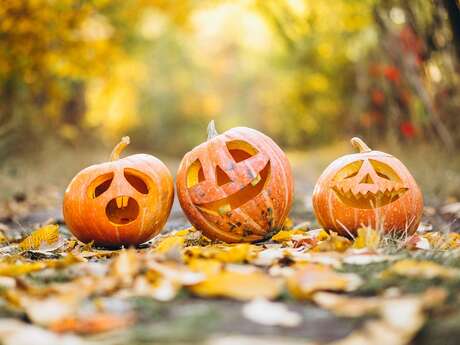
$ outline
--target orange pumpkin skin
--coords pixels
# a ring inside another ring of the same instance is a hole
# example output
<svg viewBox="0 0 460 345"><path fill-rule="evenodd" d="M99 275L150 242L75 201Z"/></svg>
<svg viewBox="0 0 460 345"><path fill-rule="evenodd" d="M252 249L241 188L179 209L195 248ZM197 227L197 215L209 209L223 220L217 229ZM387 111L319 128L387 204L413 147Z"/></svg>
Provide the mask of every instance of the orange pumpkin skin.
<svg viewBox="0 0 460 345"><path fill-rule="evenodd" d="M253 129L242 127L236 127L209 139L186 154L183 159L178 170L176 184L179 201L184 212L193 225L211 239L216 239L231 243L236 242L254 242L271 236L281 228L290 210L293 199L293 183L290 165L285 155L271 138Z"/></svg>
<svg viewBox="0 0 460 345"><path fill-rule="evenodd" d="M70 183L64 194L63 209L64 220L71 231L80 241L87 243L91 241L98 245L109 247L115 247L141 244L160 232L168 217L172 206L174 190L172 177L167 167L159 160L153 156L145 154L137 154L123 158L91 166L78 173Z"/></svg>
<svg viewBox="0 0 460 345"><path fill-rule="evenodd" d="M416 231L421 219L423 208L423 196L416 182L406 167L396 158L384 152L372 151L358 138L352 138L352 145L360 148L360 153L347 155L337 159L329 165L319 178L314 189L312 202L315 214L322 227L335 231L343 235L356 234L358 228L368 226L385 232L406 233L411 234Z"/></svg>

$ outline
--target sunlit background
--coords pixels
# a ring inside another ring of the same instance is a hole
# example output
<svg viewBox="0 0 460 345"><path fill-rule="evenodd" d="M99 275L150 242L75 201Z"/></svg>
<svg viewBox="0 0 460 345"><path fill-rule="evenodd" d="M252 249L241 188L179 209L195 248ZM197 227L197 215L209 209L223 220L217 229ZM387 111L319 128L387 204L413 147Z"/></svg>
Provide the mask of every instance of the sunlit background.
<svg viewBox="0 0 460 345"><path fill-rule="evenodd" d="M0 9L0 152L3 194L25 193L31 180L50 181L59 187L81 168L100 159L122 135L131 135L131 150L151 153L175 161L191 148L206 139L206 124L214 118L220 131L242 125L256 128L271 136L298 160L324 158L318 166L323 169L329 158L350 150L343 141L351 135L360 135L377 147L389 147L407 158L424 184L430 185L433 193L441 193L446 183L451 187L444 197L451 196L460 184L455 158L460 142L460 82L459 78L460 46L460 13L457 0L404 1L400 0L243 0L239 1L183 0L3 0ZM418 168L414 162L418 148L423 148L425 165ZM329 146L334 154L321 156Z"/></svg>

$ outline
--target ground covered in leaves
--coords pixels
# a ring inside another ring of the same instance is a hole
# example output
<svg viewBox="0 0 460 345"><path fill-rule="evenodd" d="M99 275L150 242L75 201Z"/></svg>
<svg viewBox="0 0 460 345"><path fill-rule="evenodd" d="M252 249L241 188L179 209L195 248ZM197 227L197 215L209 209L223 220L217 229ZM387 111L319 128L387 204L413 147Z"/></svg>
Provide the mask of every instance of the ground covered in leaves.
<svg viewBox="0 0 460 345"><path fill-rule="evenodd" d="M355 238L347 238L289 220L284 229L267 242L255 244L228 244L212 242L195 229L189 228L169 231L139 248L109 250L77 242L64 226L52 223L44 225L30 233L25 229L13 231L4 225L1 233L0 288L0 342L7 344L29 344L31 339L37 344L113 344L176 343L235 344L331 344L455 344L459 331L457 326L460 321L460 235L454 232L440 233L424 224L416 235L397 238L370 229L361 229Z"/></svg>

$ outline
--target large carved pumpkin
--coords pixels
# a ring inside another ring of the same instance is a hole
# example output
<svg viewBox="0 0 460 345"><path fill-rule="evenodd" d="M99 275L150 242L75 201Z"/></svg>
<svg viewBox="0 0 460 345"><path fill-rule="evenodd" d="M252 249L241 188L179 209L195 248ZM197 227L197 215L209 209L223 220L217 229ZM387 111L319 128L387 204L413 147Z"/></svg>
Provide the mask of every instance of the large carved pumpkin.
<svg viewBox="0 0 460 345"><path fill-rule="evenodd" d="M112 153L110 162L94 165L83 170L76 175L67 188L64 196L63 211L65 221L72 233L82 242L88 242L93 241L99 245L114 247L140 244L148 240L158 233L164 225L169 215L173 200L173 179L167 167L159 160L151 155L143 154L138 154L119 159L120 152L129 144L129 138L125 136Z"/></svg>
<svg viewBox="0 0 460 345"><path fill-rule="evenodd" d="M285 155L272 139L253 129L241 127L231 129L220 135L216 134L213 121L208 129L208 140L185 155L178 170L177 179L177 190L179 200L184 212L192 224L210 238L231 242L252 242L269 237L280 229L289 212L293 198L293 183L290 165Z"/></svg>
<svg viewBox="0 0 460 345"><path fill-rule="evenodd" d="M354 234L359 227L368 226L387 232L402 232L413 233L419 225L423 209L423 198L421 192L414 179L406 167L397 159L389 154L377 151L373 151L358 137L351 140L352 145L359 149L359 153L343 156L329 165L318 180L313 193L313 204L315 213L319 222L324 228L333 230L343 234Z"/></svg>

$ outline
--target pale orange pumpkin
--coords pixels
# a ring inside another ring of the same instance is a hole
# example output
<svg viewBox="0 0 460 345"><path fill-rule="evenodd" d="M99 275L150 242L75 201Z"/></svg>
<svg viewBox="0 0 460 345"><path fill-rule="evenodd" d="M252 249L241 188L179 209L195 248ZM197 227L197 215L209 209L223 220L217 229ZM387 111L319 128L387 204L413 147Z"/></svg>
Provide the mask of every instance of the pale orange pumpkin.
<svg viewBox="0 0 460 345"><path fill-rule="evenodd" d="M337 159L329 165L319 178L313 191L313 207L319 223L326 229L334 230L344 235L355 234L358 228L367 226L386 232L413 233L417 228L421 219L423 208L423 196L416 182L406 167L396 158L386 153L372 150L359 138L352 138L351 142L353 146L359 149L359 153L347 155Z"/></svg>
<svg viewBox="0 0 460 345"><path fill-rule="evenodd" d="M291 168L286 156L273 140L267 136L253 129L242 127L233 128L218 136L212 121L208 129L208 140L187 153L184 157L178 170L176 183L178 196L182 209L192 224L210 238L230 242L252 242L268 238L281 228L291 208L293 197L293 184Z"/></svg>
<svg viewBox="0 0 460 345"><path fill-rule="evenodd" d="M86 243L92 241L98 245L113 247L141 244L160 232L168 217L172 206L174 190L172 177L167 167L158 159L153 156L145 154L136 154L120 159L119 155L129 143L129 137L124 137L112 152L110 162L103 163L91 166L78 173L70 183L65 192L63 204L63 211L65 222L73 234L81 241Z"/></svg>

